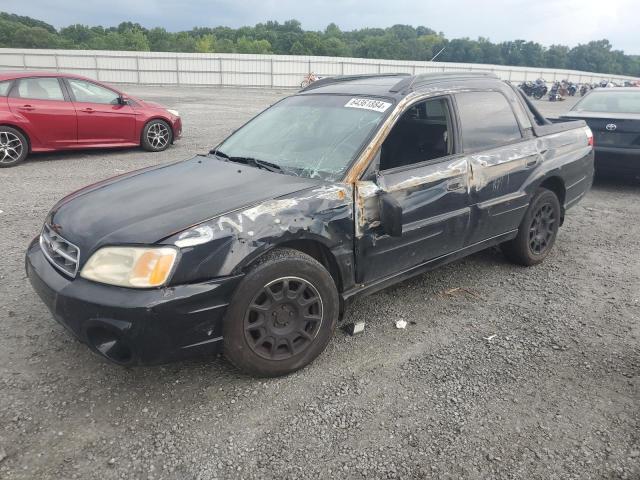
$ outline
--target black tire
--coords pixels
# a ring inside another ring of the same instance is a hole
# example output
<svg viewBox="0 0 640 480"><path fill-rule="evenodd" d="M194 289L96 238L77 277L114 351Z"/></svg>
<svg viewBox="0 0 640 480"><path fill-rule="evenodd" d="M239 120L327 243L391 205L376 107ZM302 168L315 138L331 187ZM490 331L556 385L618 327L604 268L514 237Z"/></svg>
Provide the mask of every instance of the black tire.
<svg viewBox="0 0 640 480"><path fill-rule="evenodd" d="M334 332L339 314L339 298L335 283L327 270L315 259L297 250L284 248L274 250L261 258L252 266L235 291L224 320L224 351L226 358L238 368L250 375L272 377L289 374L309 364L324 351Z"/></svg>
<svg viewBox="0 0 640 480"><path fill-rule="evenodd" d="M545 188L540 188L533 197L529 207L519 227L516 238L501 245L502 249L507 258L514 263L525 266L532 266L540 263L548 256L556 240L561 218L561 209L559 200L555 193Z"/></svg>
<svg viewBox="0 0 640 480"><path fill-rule="evenodd" d="M25 160L27 158L29 151L29 144L27 138L19 130L6 126L0 126L0 168L5 168L14 166Z"/></svg>
<svg viewBox="0 0 640 480"><path fill-rule="evenodd" d="M155 119L148 122L144 127L141 138L141 145L143 149L153 152L157 152L165 150L173 142L173 131L169 124L163 120Z"/></svg>

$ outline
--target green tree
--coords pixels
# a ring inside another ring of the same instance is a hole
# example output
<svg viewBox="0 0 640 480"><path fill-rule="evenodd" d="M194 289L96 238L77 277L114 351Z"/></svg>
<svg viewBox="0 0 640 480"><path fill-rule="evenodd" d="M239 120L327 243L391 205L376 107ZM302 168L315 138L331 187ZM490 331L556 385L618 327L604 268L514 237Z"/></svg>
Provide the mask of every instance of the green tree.
<svg viewBox="0 0 640 480"><path fill-rule="evenodd" d="M309 50L306 48L304 46L300 41L295 41L291 47L289 53L292 55L309 55Z"/></svg>
<svg viewBox="0 0 640 480"><path fill-rule="evenodd" d="M195 51L201 53L215 52L215 38L213 34L206 34L197 39L195 43Z"/></svg>
<svg viewBox="0 0 640 480"><path fill-rule="evenodd" d="M174 42L173 35L165 30L164 28L156 27L148 31L146 35L149 45L151 51L174 51Z"/></svg>
<svg viewBox="0 0 640 480"><path fill-rule="evenodd" d="M223 38L216 41L215 51L217 52L224 53L231 53L235 52L235 46L233 41L227 38Z"/></svg>
<svg viewBox="0 0 640 480"><path fill-rule="evenodd" d="M569 48L565 46L561 45L551 45L545 53L545 66L551 68L567 68Z"/></svg>

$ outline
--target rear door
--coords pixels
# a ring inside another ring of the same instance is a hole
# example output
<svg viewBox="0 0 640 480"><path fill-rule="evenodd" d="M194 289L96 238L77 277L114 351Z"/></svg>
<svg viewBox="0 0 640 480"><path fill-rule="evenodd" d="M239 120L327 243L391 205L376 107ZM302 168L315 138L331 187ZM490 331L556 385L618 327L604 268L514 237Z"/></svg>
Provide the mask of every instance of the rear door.
<svg viewBox="0 0 640 480"><path fill-rule="evenodd" d="M7 100L11 112L26 120L30 136L36 138L31 138L32 146L38 144L46 148L63 148L76 145L77 139L77 122L75 108L66 95L58 78L54 77L31 77L18 79L12 87Z"/></svg>
<svg viewBox="0 0 640 480"><path fill-rule="evenodd" d="M358 182L356 186L357 226L358 235L356 241L357 258L356 275L358 283L369 283L404 272L431 260L462 248L470 217L467 191L469 180L467 159L457 152L455 137L455 124L450 96L445 96L415 103L400 118L383 143L378 157L379 171L373 180ZM402 210L401 216L402 236L394 236L384 233L384 225L380 224L380 198L384 195L390 196Z"/></svg>
<svg viewBox="0 0 640 480"><path fill-rule="evenodd" d="M139 139L135 137L135 111L129 104L120 104L120 94L113 90L89 81L71 78L64 79L78 116L78 143L89 145L103 145L129 143L138 143Z"/></svg>
<svg viewBox="0 0 640 480"><path fill-rule="evenodd" d="M516 118L514 107L520 108L516 98L511 90L497 90L470 91L456 94L455 99L458 110L463 149L469 160L472 179L470 183L470 202L472 206L472 223L466 244L471 245L517 229L527 207L529 199L524 187L527 181L541 161L541 148L531 131L531 125L522 125L524 114Z"/></svg>

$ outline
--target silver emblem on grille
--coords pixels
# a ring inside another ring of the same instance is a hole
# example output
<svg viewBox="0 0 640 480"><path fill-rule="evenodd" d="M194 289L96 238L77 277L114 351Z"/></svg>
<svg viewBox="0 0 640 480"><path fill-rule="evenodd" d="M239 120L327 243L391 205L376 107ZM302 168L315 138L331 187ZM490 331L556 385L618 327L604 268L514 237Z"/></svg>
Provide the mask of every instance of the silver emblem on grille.
<svg viewBox="0 0 640 480"><path fill-rule="evenodd" d="M612 123L608 124L607 124L605 128L609 131L613 131L616 130L617 126L616 124Z"/></svg>

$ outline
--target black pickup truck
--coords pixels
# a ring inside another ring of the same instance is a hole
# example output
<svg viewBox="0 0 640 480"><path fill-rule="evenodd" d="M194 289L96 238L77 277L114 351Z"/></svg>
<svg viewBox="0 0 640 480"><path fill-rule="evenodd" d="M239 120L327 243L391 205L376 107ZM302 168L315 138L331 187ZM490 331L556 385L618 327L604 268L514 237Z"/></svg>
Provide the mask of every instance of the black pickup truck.
<svg viewBox="0 0 640 480"><path fill-rule="evenodd" d="M582 120L550 125L518 90L490 74L453 74L346 76L322 79L265 110L204 156L136 171L89 186L60 200L47 215L42 231L27 248L26 267L31 283L57 320L93 350L119 365L149 364L222 351L236 366L255 375L280 376L305 366L324 350L348 301L491 246L500 245L508 258L521 265L535 265L549 254L566 213L590 188L594 171L591 131Z"/></svg>

